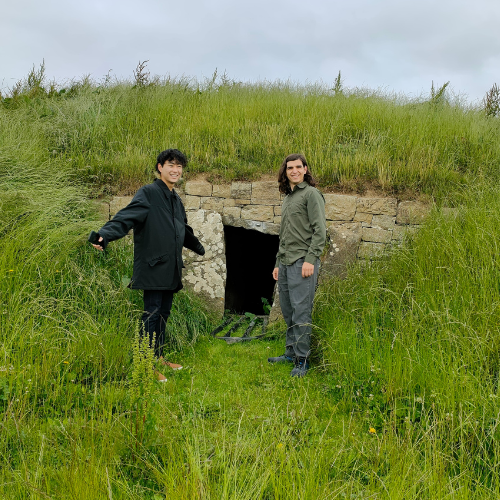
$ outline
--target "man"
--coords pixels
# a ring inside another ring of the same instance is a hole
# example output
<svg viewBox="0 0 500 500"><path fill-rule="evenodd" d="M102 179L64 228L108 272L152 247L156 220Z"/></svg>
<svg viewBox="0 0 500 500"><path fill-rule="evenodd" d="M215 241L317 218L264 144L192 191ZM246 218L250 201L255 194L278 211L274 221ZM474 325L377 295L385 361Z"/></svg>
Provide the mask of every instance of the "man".
<svg viewBox="0 0 500 500"><path fill-rule="evenodd" d="M315 183L305 157L300 154L291 154L285 158L279 170L278 179L280 192L286 195L283 201L279 240L279 249L273 275L278 282L280 306L287 326L285 354L267 359L271 363L295 363L290 376L304 377L309 369L310 344L312 317L312 309L319 268L319 260L326 238L325 200L321 192L314 187Z"/></svg>
<svg viewBox="0 0 500 500"><path fill-rule="evenodd" d="M170 312L174 293L182 289L181 274L183 266L182 255L183 246L202 256L205 252L203 246L194 235L192 228L188 225L185 210L179 195L175 192L174 187L181 177L187 162L185 155L176 149L169 149L160 153L155 166L159 176L153 183L140 188L128 206L121 210L99 230L96 242L93 246L102 252L111 241L124 237L133 227L134 245L134 257L133 274L129 287L133 289L142 289L144 294L144 311L142 318L144 332L149 336L150 346L154 331L156 333L155 354L162 363L173 369L179 369L183 367L163 360L162 351L165 340L165 328ZM161 373L156 374L161 382L167 380Z"/></svg>

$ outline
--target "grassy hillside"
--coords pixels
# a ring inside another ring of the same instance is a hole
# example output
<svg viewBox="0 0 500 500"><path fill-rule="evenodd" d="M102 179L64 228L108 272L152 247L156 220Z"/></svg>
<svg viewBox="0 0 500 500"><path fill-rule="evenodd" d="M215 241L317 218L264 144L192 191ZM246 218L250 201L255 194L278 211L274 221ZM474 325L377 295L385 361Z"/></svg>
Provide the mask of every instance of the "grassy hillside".
<svg viewBox="0 0 500 500"><path fill-rule="evenodd" d="M291 152L305 152L321 185L362 190L367 184L391 192L415 190L444 200L460 186L468 186L482 179L498 182L500 161L500 127L497 119L486 116L482 111L451 103L439 92L427 100L411 100L359 91L336 91L318 86L301 87L288 83L241 84L222 78L203 83L168 80L138 87L128 83L96 84L84 79L58 91L43 86L43 76L23 84L0 107L0 113L20 123L29 123L32 131L52 156L69 161L78 177L112 191L134 187L151 178L152 163L158 152L168 146L177 147L189 155L191 172L208 172L213 179L254 178L262 173L275 173L284 156Z"/></svg>
<svg viewBox="0 0 500 500"><path fill-rule="evenodd" d="M278 84L241 85L221 80L199 86L171 81L138 88L128 84L75 83L64 91L28 80L0 104L0 456L0 498L286 499L375 498L399 499L500 498L499 448L500 203L497 168L499 155L498 120L439 99L416 103L381 96ZM459 206L456 216L446 216L437 209L422 230L386 260L364 269L352 268L346 280L327 283L318 292L314 317L316 366L304 380L290 379L287 367L270 367L264 359L282 350L282 338L234 346L205 338L213 325L209 313L188 293L177 294L169 327L171 356L186 367L163 384L156 384L133 344L142 297L124 287L131 270L131 250L125 242L114 242L106 256L93 251L84 240L99 224L89 199L100 192L130 189L151 178L152 160L167 145L186 150L191 160L190 170L223 179L250 178L273 172L289 151L305 151L324 187L361 189L368 184L390 192L421 193Z"/></svg>

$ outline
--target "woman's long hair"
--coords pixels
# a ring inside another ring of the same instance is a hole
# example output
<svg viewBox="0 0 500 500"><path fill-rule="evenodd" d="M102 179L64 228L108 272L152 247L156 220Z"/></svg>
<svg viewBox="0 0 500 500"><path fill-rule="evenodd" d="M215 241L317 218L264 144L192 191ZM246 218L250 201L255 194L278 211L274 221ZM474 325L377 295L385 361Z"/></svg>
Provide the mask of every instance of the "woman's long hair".
<svg viewBox="0 0 500 500"><path fill-rule="evenodd" d="M310 168L308 164L304 155L300 154L289 154L284 160L279 170L278 177L279 189L280 193L285 194L289 194L291 190L288 178L286 174L287 168L287 163L290 161L300 160L303 166L307 167L307 170L304 176L304 181L313 187L317 184L312 176Z"/></svg>

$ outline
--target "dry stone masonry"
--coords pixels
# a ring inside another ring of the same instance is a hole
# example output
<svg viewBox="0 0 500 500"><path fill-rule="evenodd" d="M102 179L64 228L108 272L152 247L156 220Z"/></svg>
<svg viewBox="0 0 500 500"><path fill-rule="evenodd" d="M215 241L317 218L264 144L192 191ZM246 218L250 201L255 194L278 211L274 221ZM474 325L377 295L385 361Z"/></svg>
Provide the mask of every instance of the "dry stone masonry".
<svg viewBox="0 0 500 500"><path fill-rule="evenodd" d="M219 185L204 181L189 181L177 189L184 203L189 223L206 248L206 254L201 257L185 249L184 259L187 265L184 275L184 284L204 297L215 311L223 312L226 277L226 261L224 239L224 226L242 227L273 235L279 235L282 199L276 181L234 182L229 185ZM429 213L431 206L413 201L398 202L395 198L334 194L324 194L328 234L327 244L322 260L320 280L330 275L342 276L346 271L348 264L357 259L370 260L382 256L391 245L399 244L408 232L415 231ZM109 204L109 218L130 202L131 197L115 197Z"/></svg>

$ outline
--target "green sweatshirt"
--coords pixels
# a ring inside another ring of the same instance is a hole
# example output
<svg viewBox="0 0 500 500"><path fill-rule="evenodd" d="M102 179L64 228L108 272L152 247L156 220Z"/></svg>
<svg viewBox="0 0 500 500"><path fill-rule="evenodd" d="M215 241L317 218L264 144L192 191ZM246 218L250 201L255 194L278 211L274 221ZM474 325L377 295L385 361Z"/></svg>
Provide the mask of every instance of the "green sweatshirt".
<svg viewBox="0 0 500 500"><path fill-rule="evenodd" d="M296 186L292 192L285 196L282 206L281 222L279 239L280 243L275 267L278 267L280 262L285 265L291 265L300 258L304 257L305 261L311 264L315 264L317 258L319 258L325 245L326 235L325 201L321 192L304 181Z"/></svg>

